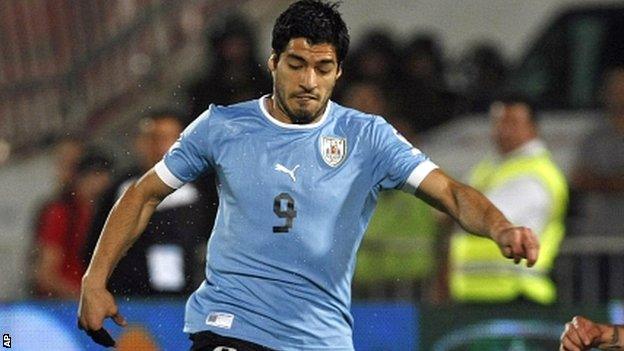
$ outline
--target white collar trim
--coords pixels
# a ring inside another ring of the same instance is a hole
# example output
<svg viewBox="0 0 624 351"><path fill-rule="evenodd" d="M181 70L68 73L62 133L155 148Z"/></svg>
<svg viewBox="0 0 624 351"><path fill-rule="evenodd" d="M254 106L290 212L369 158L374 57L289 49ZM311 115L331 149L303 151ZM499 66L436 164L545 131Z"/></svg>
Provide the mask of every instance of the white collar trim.
<svg viewBox="0 0 624 351"><path fill-rule="evenodd" d="M534 156L540 154L546 150L546 145L542 140L538 139L534 139L522 145L508 154L506 157L525 156Z"/></svg>
<svg viewBox="0 0 624 351"><path fill-rule="evenodd" d="M270 114L267 110L265 106L265 102L270 95L264 95L259 100L259 106L264 116L272 123L280 127L290 129L309 129L317 127L323 124L327 118L328 115L331 108L332 103L329 99L327 105L323 114L319 120L313 123L307 124L295 124L285 123L277 119Z"/></svg>

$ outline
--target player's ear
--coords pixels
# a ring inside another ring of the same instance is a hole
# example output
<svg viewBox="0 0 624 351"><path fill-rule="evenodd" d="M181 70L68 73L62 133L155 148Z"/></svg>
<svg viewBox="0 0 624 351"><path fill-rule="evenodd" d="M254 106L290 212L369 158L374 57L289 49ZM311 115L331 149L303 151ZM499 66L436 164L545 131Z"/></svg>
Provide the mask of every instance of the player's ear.
<svg viewBox="0 0 624 351"><path fill-rule="evenodd" d="M342 73L342 64L340 64L339 66L338 64L336 79L339 79L341 77Z"/></svg>
<svg viewBox="0 0 624 351"><path fill-rule="evenodd" d="M270 71L273 72L277 69L277 65L279 58L279 57L273 50L272 52L268 59L267 64Z"/></svg>

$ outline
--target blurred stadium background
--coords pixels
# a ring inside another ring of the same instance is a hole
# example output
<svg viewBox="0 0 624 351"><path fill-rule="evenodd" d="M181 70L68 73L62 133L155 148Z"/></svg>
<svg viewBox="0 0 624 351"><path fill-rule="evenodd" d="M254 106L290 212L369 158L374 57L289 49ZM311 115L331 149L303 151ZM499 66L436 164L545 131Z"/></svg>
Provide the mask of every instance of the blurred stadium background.
<svg viewBox="0 0 624 351"><path fill-rule="evenodd" d="M131 163L133 130L141 113L167 105L189 110L188 86L212 64L207 36L229 12L240 12L253 23L258 42L256 55L262 63L269 54L270 30L275 17L291 1L283 0L83 0L1 0L0 5L0 275L0 334L10 334L16 350L77 350L98 349L75 328L75 302L40 301L34 297L29 285L32 256L34 219L41 202L55 192L53 141L64 135L77 135L114 158L117 170ZM450 93L468 102L443 121L418 131L418 145L452 175L462 179L483 153L491 151L488 119L474 92L479 61L473 58L479 46L491 49L491 66L504 65L505 78L495 89L512 86L534 98L541 110L543 134L560 165L569 176L581 141L600 120L599 86L606 66L624 63L624 3L618 2L567 0L530 0L519 2L499 0L396 0L390 1L344 0L341 10L352 33L352 52L371 29L382 28L400 45L421 34L432 38L441 51L442 79ZM554 350L564 322L577 312L619 323L624 322L624 306L618 301L624 297L624 228L618 227L601 239L573 233L575 216L570 216L569 229L553 274L560 291L556 306L523 308L511 305L493 307L459 306L430 303L425 289L435 273L436 257L421 261L425 268L412 285L396 284L402 294L367 295L367 287L356 286L354 303L356 348L360 350ZM182 350L189 345L181 331L184 300L154 300L149 298L121 300L121 309L135 325L123 335L126 350ZM417 237L426 249L433 247L434 237Z"/></svg>

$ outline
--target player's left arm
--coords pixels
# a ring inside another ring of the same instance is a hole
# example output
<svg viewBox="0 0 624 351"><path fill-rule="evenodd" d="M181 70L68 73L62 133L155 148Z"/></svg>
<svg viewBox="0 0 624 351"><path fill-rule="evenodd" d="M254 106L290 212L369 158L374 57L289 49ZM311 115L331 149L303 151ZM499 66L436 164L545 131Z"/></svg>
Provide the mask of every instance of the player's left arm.
<svg viewBox="0 0 624 351"><path fill-rule="evenodd" d="M476 190L451 178L439 169L435 169L427 175L417 188L416 195L431 205L451 216L466 231L474 234L491 238L497 243L503 255L508 258L513 258L515 263L519 263L522 258L527 259L527 266L533 266L538 258L539 248L538 239L531 229L519 226L514 226L486 197Z"/></svg>

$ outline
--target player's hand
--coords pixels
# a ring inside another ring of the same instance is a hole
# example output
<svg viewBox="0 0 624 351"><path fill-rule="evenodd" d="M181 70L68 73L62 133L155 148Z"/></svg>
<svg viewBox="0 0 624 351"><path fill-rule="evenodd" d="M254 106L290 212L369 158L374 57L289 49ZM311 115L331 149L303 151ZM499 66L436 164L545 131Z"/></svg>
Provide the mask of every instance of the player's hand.
<svg viewBox="0 0 624 351"><path fill-rule="evenodd" d="M571 322L566 323L564 331L561 336L560 341L560 351L578 351L589 350L594 347L598 347L601 343L603 331L600 325L580 316L577 316L573 318Z"/></svg>
<svg viewBox="0 0 624 351"><path fill-rule="evenodd" d="M508 258L513 259L517 265L523 258L527 260L527 267L532 267L537 261L539 253L539 242L537 237L530 228L523 227L508 227L493 235L493 238L498 245L503 255Z"/></svg>
<svg viewBox="0 0 624 351"><path fill-rule="evenodd" d="M115 347L115 341L103 327L103 323L106 318L112 318L114 322L120 326L126 327L127 323L124 317L119 313L118 308L111 293L104 288L91 288L83 284L81 291L78 313L78 325L79 329L83 330L97 343L106 347Z"/></svg>

